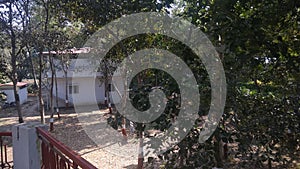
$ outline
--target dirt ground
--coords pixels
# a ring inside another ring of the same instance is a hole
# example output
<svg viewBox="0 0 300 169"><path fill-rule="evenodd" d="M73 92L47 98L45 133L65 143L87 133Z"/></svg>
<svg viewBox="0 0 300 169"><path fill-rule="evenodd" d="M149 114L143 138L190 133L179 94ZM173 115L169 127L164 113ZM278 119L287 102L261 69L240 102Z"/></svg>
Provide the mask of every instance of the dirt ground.
<svg viewBox="0 0 300 169"><path fill-rule="evenodd" d="M115 152L111 152L93 142L92 140L83 128L83 125L78 118L78 114L74 110L72 107L67 109L61 109L60 111L61 119L58 119L57 115L54 116L55 119L54 124L54 131L50 133L57 139L70 148L81 155L85 159L87 160L100 169L104 168L107 169L135 169L137 164L137 158L132 156L132 152L128 151L128 155L121 155ZM36 96L29 96L28 101L22 105L24 120L26 123L33 122L39 122L40 118L38 110L38 104ZM18 124L18 117L15 108L11 107L12 108L8 108L0 110L0 131L11 131L13 125ZM8 160L12 165L12 151L11 138L5 138L4 143L8 145ZM49 125L49 121L50 113L46 111L46 116L45 116L47 125ZM238 169L234 163L228 168L233 169ZM159 168L159 164L156 166L149 166L144 168ZM101 110L104 115L109 110ZM239 159L235 159L234 161L239 163ZM274 167L274 168L278 169L281 167ZM96 121L100 119L95 119Z"/></svg>
<svg viewBox="0 0 300 169"><path fill-rule="evenodd" d="M130 157L119 156L115 154L102 149L98 146L90 139L82 128L80 123L77 118L77 115L72 107L67 109L60 109L61 120L58 119L57 115L55 115L54 130L51 134L60 141L78 153L84 158L100 169L104 168L107 169L127 169L136 168L137 159ZM38 110L38 104L36 96L29 96L28 101L22 105L22 111L25 123L34 122L39 122L40 118ZM7 109L0 110L0 131L11 131L13 125L18 124L18 118L16 110L14 107L6 108ZM5 138L5 143L8 144L8 160L11 164L12 158L11 138ZM47 125L49 125L49 119L50 115L47 111L45 116Z"/></svg>

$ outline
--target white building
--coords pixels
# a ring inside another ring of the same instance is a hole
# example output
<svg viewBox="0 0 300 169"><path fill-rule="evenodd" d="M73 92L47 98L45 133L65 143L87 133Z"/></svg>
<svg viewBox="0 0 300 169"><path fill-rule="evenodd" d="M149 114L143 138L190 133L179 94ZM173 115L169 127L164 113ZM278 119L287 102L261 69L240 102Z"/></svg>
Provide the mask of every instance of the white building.
<svg viewBox="0 0 300 169"><path fill-rule="evenodd" d="M0 84L0 91L4 92L6 95L7 102L10 103L15 102L15 100L13 88L13 83L11 82L12 83ZM17 91L19 95L20 103L21 104L25 103L27 101L28 95L27 87L27 83L23 82L18 82L17 85Z"/></svg>
<svg viewBox="0 0 300 169"><path fill-rule="evenodd" d="M66 74L62 69L56 69L57 87L57 94L60 101L58 107L62 107L65 106L66 91L68 94L68 101L69 105L73 105L76 97L76 105L87 105L95 103L95 101L98 103L105 103L105 85L103 79L103 75L99 72L93 73L89 72L88 67L88 60L84 59L70 59L69 67ZM110 96L109 96L112 103L118 103L120 100L120 95L115 91L113 86L117 85L120 90L121 86L122 88L121 83L111 85L109 81L109 86L111 86ZM71 53L74 55L81 53L87 53L90 51L85 48L78 49L72 49ZM79 73L75 68L75 63L78 66L79 61L81 65L83 63L82 67L87 67L87 69L82 69ZM55 59L55 64L61 66L61 60ZM50 53L52 57L57 58L54 56L58 53L51 51ZM56 96L56 88L54 83L53 92L54 96ZM52 76L50 71L48 71L47 74L49 80ZM44 52L43 55L48 55L50 52ZM58 54L65 54L68 52L64 51ZM121 82L121 76L119 81ZM67 84L67 90L66 87L66 82Z"/></svg>

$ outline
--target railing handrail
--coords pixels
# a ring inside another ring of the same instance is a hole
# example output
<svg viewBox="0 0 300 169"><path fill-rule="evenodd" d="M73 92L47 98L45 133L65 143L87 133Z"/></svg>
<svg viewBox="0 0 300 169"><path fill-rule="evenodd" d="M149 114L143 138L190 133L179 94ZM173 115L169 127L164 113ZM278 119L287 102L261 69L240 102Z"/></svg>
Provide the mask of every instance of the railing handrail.
<svg viewBox="0 0 300 169"><path fill-rule="evenodd" d="M12 136L12 132L0 132L0 136Z"/></svg>
<svg viewBox="0 0 300 169"><path fill-rule="evenodd" d="M73 150L66 146L61 142L56 139L52 136L46 131L41 128L38 127L36 128L39 135L43 137L52 145L58 150L62 152L64 154L74 162L78 165L84 169L98 169L94 166L89 162L83 158L77 153L73 151Z"/></svg>

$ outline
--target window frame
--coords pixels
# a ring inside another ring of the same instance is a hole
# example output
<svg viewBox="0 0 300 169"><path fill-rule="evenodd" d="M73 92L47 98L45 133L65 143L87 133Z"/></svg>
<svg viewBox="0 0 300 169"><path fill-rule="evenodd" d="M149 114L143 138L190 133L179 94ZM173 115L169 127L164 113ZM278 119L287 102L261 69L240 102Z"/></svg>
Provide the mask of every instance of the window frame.
<svg viewBox="0 0 300 169"><path fill-rule="evenodd" d="M69 85L69 86L68 90L69 94L79 94L79 85L77 84L73 84Z"/></svg>

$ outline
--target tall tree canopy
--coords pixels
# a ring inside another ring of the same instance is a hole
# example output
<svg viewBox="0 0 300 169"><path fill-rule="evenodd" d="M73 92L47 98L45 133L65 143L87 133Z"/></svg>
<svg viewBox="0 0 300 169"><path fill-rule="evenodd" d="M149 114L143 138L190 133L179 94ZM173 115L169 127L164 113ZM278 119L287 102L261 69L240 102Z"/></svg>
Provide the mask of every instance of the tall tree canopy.
<svg viewBox="0 0 300 169"><path fill-rule="evenodd" d="M85 0L69 1L65 0L37 1L28 6L29 1L10 1L4 2L5 8L1 5L0 27L1 55L1 74L5 74L16 84L18 77L18 68L23 69L21 64L26 55L25 46L32 51L56 50L72 47L81 47L89 37L107 23L124 15L141 12L165 12L171 15L182 17L199 27L209 38L216 48L222 61L226 73L227 83L227 97L226 106L223 117L213 136L203 144L198 143L200 129L196 125L184 140L161 156L165 163L167 168L193 168L231 167L237 157L241 162L233 165L237 168L267 168L271 168L276 165L284 167L292 166L295 160L299 166L300 148L300 55L300 1L294 0L271 1L243 0L151 0L144 1L134 0L121 1L117 0ZM115 45L108 53L107 58L115 58L119 62L130 54L145 48L158 48L168 50L181 57L192 70L199 83L199 89L201 93L201 107L198 113L202 115L208 111L211 98L209 80L206 72L200 60L195 59L195 55L187 46L169 37L156 34L144 34L128 38ZM170 76L157 70L147 70L140 73L129 86L133 91L131 97L134 106L142 110L149 108L148 95L150 86L159 86L167 90L165 94L170 96L174 93L179 94L178 87ZM170 98L165 114L155 121L151 126L164 131L170 125L170 121L176 115L178 100ZM28 8L33 10L32 15L27 15ZM43 71L41 63L39 72ZM30 41L25 37L31 37Z"/></svg>
<svg viewBox="0 0 300 169"><path fill-rule="evenodd" d="M210 1L202 0L204 1L184 1L185 6L183 12L178 14L188 19L193 23L197 25L207 34L218 50L223 61L226 73L228 93L224 118L216 132L217 136L221 131L220 137L226 142L233 142L239 144L239 155L253 162L258 167L263 167L263 164L266 160L270 169L273 162L278 162L282 164L291 164L294 158L298 158L299 144L299 128L300 116L299 87L300 59L299 55L300 47L300 2L291 0L283 1L224 1L220 0Z"/></svg>

